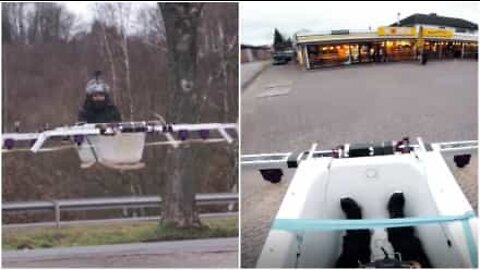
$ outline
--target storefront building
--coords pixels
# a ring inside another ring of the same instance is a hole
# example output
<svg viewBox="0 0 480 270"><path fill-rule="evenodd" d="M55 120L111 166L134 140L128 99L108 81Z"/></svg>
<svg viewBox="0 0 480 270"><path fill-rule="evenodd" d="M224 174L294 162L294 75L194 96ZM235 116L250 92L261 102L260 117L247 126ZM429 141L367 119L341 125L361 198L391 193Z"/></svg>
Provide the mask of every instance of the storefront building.
<svg viewBox="0 0 480 270"><path fill-rule="evenodd" d="M376 31L354 32L347 30L333 31L323 34L297 34L295 38L298 63L308 69L327 66L344 65L378 62L413 61L417 60L420 53L424 50L430 59L478 59L478 36L473 27L467 30L455 31L459 28L417 24L412 26L395 26L379 27ZM426 17L430 23L435 23L439 16L433 15L421 15ZM412 16L420 16L416 14L407 18L404 22L409 22Z"/></svg>

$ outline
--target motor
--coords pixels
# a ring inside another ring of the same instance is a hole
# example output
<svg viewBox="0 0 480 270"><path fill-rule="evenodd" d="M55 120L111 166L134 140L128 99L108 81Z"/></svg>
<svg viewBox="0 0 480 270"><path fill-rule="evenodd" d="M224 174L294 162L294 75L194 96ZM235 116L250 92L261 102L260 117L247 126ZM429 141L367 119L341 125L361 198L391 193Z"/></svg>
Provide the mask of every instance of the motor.
<svg viewBox="0 0 480 270"><path fill-rule="evenodd" d="M395 253L392 259L390 257L384 248L383 247L381 248L385 256L383 259L375 260L370 263L362 265L360 262L359 264L361 268L421 268L421 266L418 262L414 261L403 261L400 253Z"/></svg>

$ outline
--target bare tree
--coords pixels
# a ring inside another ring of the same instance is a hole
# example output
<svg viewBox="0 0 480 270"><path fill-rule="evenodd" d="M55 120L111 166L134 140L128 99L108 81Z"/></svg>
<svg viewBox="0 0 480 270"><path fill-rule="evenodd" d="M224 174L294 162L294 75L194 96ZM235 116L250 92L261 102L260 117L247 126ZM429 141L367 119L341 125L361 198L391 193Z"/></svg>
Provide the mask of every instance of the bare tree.
<svg viewBox="0 0 480 270"><path fill-rule="evenodd" d="M24 9L25 3L2 3L2 30L3 40L7 42L16 41L24 41L25 37L25 18L24 20L25 14Z"/></svg>
<svg viewBox="0 0 480 270"><path fill-rule="evenodd" d="M119 95L117 85L118 85L117 76L117 71L114 58L113 53L112 45L109 39L109 36L107 32L107 28L105 20L114 21L113 8L107 5L101 5L95 2L95 19L94 26L100 27L102 31L100 42L105 50L107 60L109 64L112 81L111 88L113 99L116 104L121 107Z"/></svg>
<svg viewBox="0 0 480 270"><path fill-rule="evenodd" d="M128 120L134 120L134 104L131 83L131 73L128 44L128 37L131 20L131 4L121 3L102 3L96 5L97 21L98 19L103 30L103 40L108 59L110 63L110 67L112 74L114 92L117 97L114 97L117 102L127 104L128 114ZM113 47L118 47L121 57L118 57L124 78L122 87L118 87L119 76L120 78L119 71L115 66L116 59ZM114 29L111 34L110 36L108 32ZM126 99L126 103L122 101Z"/></svg>
<svg viewBox="0 0 480 270"><path fill-rule="evenodd" d="M120 45L123 57L123 62L126 75L125 78L126 84L125 82L125 87L128 99L129 109L129 120L132 121L134 120L134 112L132 92L131 85L131 74L129 57L128 42L128 36L127 31L129 31L130 26L130 22L131 4L120 3L116 3L117 5L117 9L119 13L119 20L121 40Z"/></svg>
<svg viewBox="0 0 480 270"><path fill-rule="evenodd" d="M8 42L13 41L17 41L23 43L40 43L55 40L61 40L66 41L70 38L76 17L61 4L51 3L2 3L2 29L4 37L3 40Z"/></svg>
<svg viewBox="0 0 480 270"><path fill-rule="evenodd" d="M103 46L105 49L110 68L112 79L112 87L111 89L112 91L115 104L120 105L119 96L117 92L117 84L118 86L117 77L117 73L111 46L111 42L109 40L105 24L101 23L99 23L102 29L102 42Z"/></svg>
<svg viewBox="0 0 480 270"><path fill-rule="evenodd" d="M2 42L4 43L8 43L12 41L13 39L13 31L10 18L9 18L11 13L10 11L12 7L11 7L13 3L2 3Z"/></svg>
<svg viewBox="0 0 480 270"><path fill-rule="evenodd" d="M152 7L147 5L140 8L137 12L137 16L136 21L137 21L136 28L137 33L145 44L166 52L166 41L164 24L160 10L156 7Z"/></svg>
<svg viewBox="0 0 480 270"><path fill-rule="evenodd" d="M200 96L196 85L197 53L197 32L203 8L203 3L158 3L165 23L168 53L168 77L169 99L167 113L167 121L178 122L188 122L197 119L197 115ZM193 168L197 166L193 148L183 147L169 152L169 160L170 176L164 187L162 198L164 198L161 224L180 228L197 227L201 226L195 203L195 181L197 177Z"/></svg>

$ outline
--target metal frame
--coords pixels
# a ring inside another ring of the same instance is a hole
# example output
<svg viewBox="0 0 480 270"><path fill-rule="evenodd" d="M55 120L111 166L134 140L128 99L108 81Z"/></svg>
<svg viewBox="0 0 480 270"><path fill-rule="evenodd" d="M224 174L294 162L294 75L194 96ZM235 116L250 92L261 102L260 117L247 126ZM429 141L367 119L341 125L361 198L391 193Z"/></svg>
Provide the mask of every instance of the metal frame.
<svg viewBox="0 0 480 270"><path fill-rule="evenodd" d="M267 170L270 169L293 169L297 167L299 163L309 158L333 157L338 158L349 158L345 155L348 151L350 144L345 144L343 149L339 148L331 150L316 150L316 144L314 144L309 151L281 153L271 153L255 154L241 155L241 163L242 167L249 169ZM462 155L476 153L478 146L478 141L474 140L442 142L427 144L426 145L420 137L417 138L418 144L407 146L410 148L417 151L438 151L441 153L447 153L455 155ZM400 149L406 147L400 145ZM295 167L295 160L297 164ZM430 150L427 149L431 146Z"/></svg>
<svg viewBox="0 0 480 270"><path fill-rule="evenodd" d="M225 141L230 144L235 140L226 130L237 130L237 125L233 123L216 123L194 124L162 124L158 122L147 122L129 122L105 124L87 124L72 126L62 127L35 133L10 133L2 134L2 143L4 147L7 141L32 141L33 144L29 150L35 153L40 152L46 141L52 138L77 137L81 138L93 135L112 136L116 134L127 133L134 133L141 132L153 134L163 134L167 140L155 143L147 143L146 146L153 145L170 145L176 148L182 143L191 142L184 139L176 140L172 134L183 134L184 137L188 137L188 133L196 131L201 132L215 130L220 134L220 139L204 139L203 142L220 142ZM54 151L73 147L59 147L45 149L48 151ZM3 150L3 152L16 152L10 149L8 150ZM22 151L26 149L15 149Z"/></svg>

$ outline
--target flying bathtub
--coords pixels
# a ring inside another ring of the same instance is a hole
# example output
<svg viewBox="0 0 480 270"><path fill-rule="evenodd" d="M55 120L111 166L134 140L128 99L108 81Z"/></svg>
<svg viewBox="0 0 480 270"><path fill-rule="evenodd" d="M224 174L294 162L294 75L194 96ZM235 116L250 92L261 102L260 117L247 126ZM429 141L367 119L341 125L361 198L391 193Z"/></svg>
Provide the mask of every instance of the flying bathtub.
<svg viewBox="0 0 480 270"><path fill-rule="evenodd" d="M402 260L402 254L397 253L389 243L386 228L413 226L433 267L438 268L477 268L477 218L472 208L446 163L445 158L453 156L457 167L465 167L469 162L471 153L477 152L477 141L469 141L426 144L418 137L418 145L410 145L407 137L398 142L388 142L377 144L346 144L329 151L318 151L315 144L309 151L298 153L262 154L258 155L242 155L242 167L260 170L264 179L276 184L281 180L284 169L297 169L293 177L269 232L256 266L262 268L334 268L342 248L342 241L345 230L366 229L371 230L371 263L357 266L366 268L413 267L422 267ZM403 192L405 199L405 218L390 219L386 206L391 195L399 191ZM362 206L363 218L356 220L346 219L339 202L344 197L352 197Z"/></svg>

